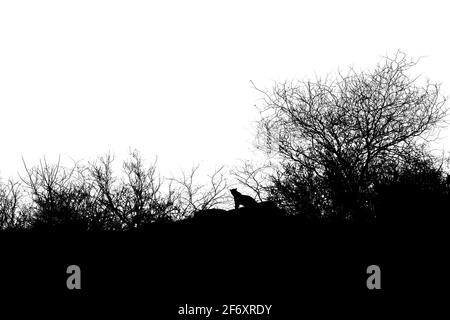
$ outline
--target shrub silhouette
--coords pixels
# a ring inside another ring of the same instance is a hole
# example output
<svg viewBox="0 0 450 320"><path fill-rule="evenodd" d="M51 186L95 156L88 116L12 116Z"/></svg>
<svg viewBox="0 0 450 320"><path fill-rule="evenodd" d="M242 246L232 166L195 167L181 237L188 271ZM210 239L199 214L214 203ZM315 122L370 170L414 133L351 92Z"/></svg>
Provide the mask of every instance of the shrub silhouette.
<svg viewBox="0 0 450 320"><path fill-rule="evenodd" d="M4 184L0 179L0 230L14 230L27 229L31 223L32 217L32 212L28 206L22 202L24 196L19 182L15 182L11 180Z"/></svg>
<svg viewBox="0 0 450 320"><path fill-rule="evenodd" d="M199 166L194 166L191 172L183 174L181 179L163 179L158 173L156 161L150 165L146 165L139 152L135 150L130 152L129 158L122 163L122 176L116 176L113 169L114 158L110 153L86 164L76 163L69 167L62 166L60 159L52 165L44 158L36 166L28 167L24 160L25 174L20 176L21 182L0 183L0 230L28 229L42 231L80 232L85 231L126 231L147 230L150 225L172 222L192 216L196 211L210 209L227 201L225 193L228 187L221 168L215 171L210 177L210 185L200 185L194 181Z"/></svg>
<svg viewBox="0 0 450 320"><path fill-rule="evenodd" d="M86 164L75 163L70 167L48 163L45 158L36 166L28 168L24 161L25 173L19 182L0 183L0 229L22 229L74 231L122 231L147 230L152 224L184 221L180 223L222 223L250 225L262 221L294 221L304 223L385 223L390 224L439 219L445 215L450 205L450 175L443 170L445 158L434 156L430 150L429 143L438 131L448 111L439 85L410 77L410 71L417 63L399 51L393 58L385 58L371 71L341 73L334 79L278 83L270 90L259 90L264 97L257 134L257 146L268 154L270 160L260 166L246 161L232 172L239 185L239 190L250 191L253 197L244 195L233 188L231 198L224 167L215 170L204 185L195 180L199 166L193 166L190 172L182 172L181 177L167 179L159 175L156 160L148 166L137 151L131 151L129 157L122 165L122 174L117 176L113 169L114 156L108 154Z"/></svg>
<svg viewBox="0 0 450 320"><path fill-rule="evenodd" d="M117 179L112 172L112 157L101 157L98 161L85 166L76 163L72 168L65 168L59 162L51 166L44 159L39 165L26 170L21 183L0 183L0 220L2 230L14 230L27 229L45 231L77 232L84 231L119 231L148 230L154 224L164 224L176 222L203 225L221 225L226 228L246 227L251 228L263 224L271 225L284 221L293 225L302 224L350 221L358 223L379 222L394 225L417 221L424 222L424 215L431 221L444 217L450 205L450 189L447 184L447 177L438 159L426 153L416 153L404 158L403 162L386 162L364 196L359 210L353 213L352 219L342 219L335 213L354 199L345 199L348 194L338 195L338 187L332 187L336 177L330 177L329 181L308 175L307 171L293 165L284 167L284 176L279 175L267 184L268 201L257 202L235 209L229 200L228 209L214 208L211 201L215 196L224 197L222 193L213 190L195 195L192 190L199 190L194 184L175 186L169 183L163 193L164 180L157 177L155 164L146 169L137 153L125 163L125 178ZM336 200L332 201L333 196L342 200L341 208ZM190 192L191 198L183 198ZM206 209L192 210L197 207ZM222 185L227 191L227 184Z"/></svg>

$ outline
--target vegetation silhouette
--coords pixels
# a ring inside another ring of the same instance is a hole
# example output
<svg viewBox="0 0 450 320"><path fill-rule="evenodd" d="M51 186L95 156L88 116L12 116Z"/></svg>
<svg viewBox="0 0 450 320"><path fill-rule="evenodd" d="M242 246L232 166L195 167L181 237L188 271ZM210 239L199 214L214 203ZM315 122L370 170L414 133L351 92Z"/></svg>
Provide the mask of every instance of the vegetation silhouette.
<svg viewBox="0 0 450 320"><path fill-rule="evenodd" d="M411 69L418 63L398 51L393 57L386 57L372 70L358 72L353 69L324 80L276 83L271 90L258 90L263 94L257 144L259 148L277 159L277 166L269 165L269 172L265 177L271 181L266 191L269 199L283 206L290 214L301 213L313 219L322 219L333 221L374 222L380 214L387 220L395 221L399 215L404 215L403 223L418 215L424 220L431 218L423 211L427 205L436 212L445 213L448 209L448 189L444 188L445 176L444 164L448 165L448 158L435 156L431 149L431 143L445 124L448 109L445 105L446 99L441 93L440 85L411 75ZM422 205L409 206L401 200L408 195Z"/></svg>
<svg viewBox="0 0 450 320"><path fill-rule="evenodd" d="M131 300L126 311L144 308L145 315L159 307L166 316L175 303L179 306L196 301L220 303L259 303L277 301L277 312L297 315L307 306L313 306L313 311L328 309L335 313L335 308L322 308L331 301L350 309L366 298L368 311L380 307L377 298L396 288L395 300L406 291L416 294L421 283L417 273L422 272L427 283L443 283L437 266L444 266L445 222L450 206L450 177L448 173L449 157L434 155L431 150L432 134L442 127L447 113L439 86L428 82L421 85L406 72L416 64L399 53L393 58L385 58L373 71L357 72L352 70L332 81L277 83L272 91L264 90L256 144L269 156L261 163L246 161L228 171L221 167L211 173L206 181L198 183L199 165L176 177L167 178L160 176L156 160L148 164L135 149L121 165L122 173L116 173L115 160L110 153L86 163L76 162L67 167L59 161L53 164L44 159L31 168L24 162L25 173L18 180L0 181L0 237L3 244L1 271L9 276L3 279L2 287L14 301L23 301L24 293L55 303L41 292L45 290L68 296L71 304L75 295L85 296L103 310L118 311L110 305L124 306L127 298ZM82 269L82 292L74 293L65 287L67 266L75 263ZM381 295L366 289L367 267L376 263L383 271ZM441 226L442 231L423 232L435 225ZM101 297L108 302L100 306L93 296ZM236 183L229 183L230 176Z"/></svg>
<svg viewBox="0 0 450 320"><path fill-rule="evenodd" d="M66 168L59 162L50 165L45 158L36 166L29 168L24 160L25 174L17 181L0 182L0 229L73 232L92 231L138 231L147 230L156 224L241 224L282 222L288 224L390 224L435 221L447 215L450 205L450 177L448 173L449 157L433 155L430 144L444 126L448 111L439 84L411 76L411 69L418 63L399 51L392 57L385 57L373 70L357 72L353 69L324 80L276 83L272 89L260 90L262 98L255 145L269 157L262 165L247 162L229 172L238 183L239 189L251 192L252 196L242 194L229 184L224 166L209 175L207 184L195 183L199 166L193 166L190 172L183 172L179 178L164 178L158 173L156 160L148 166L138 151L131 151L128 159L122 163L122 175L116 175L113 169L114 158L110 153L85 164L77 162Z"/></svg>

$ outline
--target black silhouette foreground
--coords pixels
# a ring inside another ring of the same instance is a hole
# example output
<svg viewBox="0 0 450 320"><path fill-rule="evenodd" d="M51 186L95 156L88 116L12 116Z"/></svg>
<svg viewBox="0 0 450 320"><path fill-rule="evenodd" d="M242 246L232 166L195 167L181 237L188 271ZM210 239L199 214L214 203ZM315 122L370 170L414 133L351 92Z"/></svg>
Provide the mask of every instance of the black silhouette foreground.
<svg viewBox="0 0 450 320"><path fill-rule="evenodd" d="M180 221L177 223L186 224L209 225L228 226L233 225L237 228L250 227L248 226L255 225L281 223L288 220L295 220L295 216L288 217L284 211L276 206L276 204L270 201L256 202L255 200L250 206L246 206L230 210L218 209L213 209L203 210L195 212L192 218Z"/></svg>
<svg viewBox="0 0 450 320"><path fill-rule="evenodd" d="M430 134L441 126L448 110L438 84L427 82L422 86L409 76L409 69L416 64L400 53L384 60L372 71L340 74L333 80L279 83L270 91L261 91L264 98L258 130L258 146L278 160L259 167L247 165L233 173L239 184L263 202L228 187L222 167L212 173L206 185L195 184L196 167L179 178L162 179L156 169L156 162L147 167L136 150L123 165L122 177L114 175L111 154L84 165L77 162L72 168L49 164L45 159L32 169L27 167L19 182L0 182L0 262L2 311L13 301L23 303L14 313L30 307L27 302L41 299L42 306L62 306L57 299L67 299L64 312L82 309L82 302L88 301L102 313L109 311L115 316L123 309L126 318L180 319L176 313L178 307L190 303L215 305L256 303L273 304L274 315L266 319L290 319L311 318L305 309L314 312L314 318L337 318L341 308L346 315L357 307L365 310L357 316L383 309L386 297L395 296L392 305L397 305L399 297L413 305L406 297L408 293L418 297L436 292L429 284L440 284L445 277L448 226L445 222L450 212L450 179L445 168L449 158L434 156L430 151ZM66 268L74 263L82 269L82 291L70 293L66 286ZM367 266L374 264L382 269L382 292L367 291ZM324 310L331 310L331 316L320 316ZM233 197L234 207L228 189Z"/></svg>

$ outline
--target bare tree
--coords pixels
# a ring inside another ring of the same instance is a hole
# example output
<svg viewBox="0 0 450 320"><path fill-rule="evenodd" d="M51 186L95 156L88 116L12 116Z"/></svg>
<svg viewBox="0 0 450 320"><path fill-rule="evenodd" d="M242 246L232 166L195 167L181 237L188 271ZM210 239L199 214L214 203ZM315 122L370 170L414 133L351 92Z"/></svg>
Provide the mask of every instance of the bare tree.
<svg viewBox="0 0 450 320"><path fill-rule="evenodd" d="M124 162L123 167L125 174L125 179L122 183L121 197L122 209L134 228L139 228L143 225L153 222L160 219L168 218L174 208L174 192L171 187L171 183L167 184L167 192L164 194L162 188L166 186L165 180L161 178L157 172L157 160L155 159L154 163L148 167L145 167L141 155L135 150L130 153L130 159Z"/></svg>
<svg viewBox="0 0 450 320"><path fill-rule="evenodd" d="M419 77L411 77L409 72L418 62L408 59L405 54L399 52L391 58L385 58L371 71L358 72L352 69L346 74L341 73L334 79L328 78L324 80L276 83L272 90L259 90L264 96L258 131L258 146L267 153L279 155L285 168L300 168L303 172L296 179L305 174L316 180L316 186L322 184L322 192L319 196L333 203L343 217L353 215L367 203L364 194L368 193L373 183L388 164L398 164L407 160L409 156L428 143L437 129L443 124L448 110L445 106L446 98L442 96L439 84L427 80L421 84Z"/></svg>
<svg viewBox="0 0 450 320"><path fill-rule="evenodd" d="M116 177L113 172L112 166L114 158L110 153L95 162L91 163L89 168L93 182L93 188L97 205L97 212L102 214L102 218L111 229L121 229L126 230L141 229L150 223L163 219L169 219L174 209L174 192L171 187L170 183L167 183L158 175L156 161L151 165L146 167L142 158L138 151L135 150L130 152L130 158L123 163L123 167L124 176L120 179ZM168 188L166 193L162 191L163 186Z"/></svg>
<svg viewBox="0 0 450 320"><path fill-rule="evenodd" d="M34 213L34 226L40 226L51 227L60 226L85 229L84 221L85 217L88 213L87 209L90 198L89 191L86 187L85 180L84 169L75 162L72 168L67 168L61 165L59 158L57 164L49 164L45 158L38 165L29 169L23 160L26 173L26 177L21 177L23 184L31 196Z"/></svg>
<svg viewBox="0 0 450 320"><path fill-rule="evenodd" d="M112 154L109 153L104 156L100 157L95 161L91 162L88 167L90 180L92 187L91 196L95 205L95 210L96 214L93 218L94 229L116 230L120 230L127 222L121 211L118 196L118 191L116 185L117 178L113 174L112 163L113 165L114 158Z"/></svg>

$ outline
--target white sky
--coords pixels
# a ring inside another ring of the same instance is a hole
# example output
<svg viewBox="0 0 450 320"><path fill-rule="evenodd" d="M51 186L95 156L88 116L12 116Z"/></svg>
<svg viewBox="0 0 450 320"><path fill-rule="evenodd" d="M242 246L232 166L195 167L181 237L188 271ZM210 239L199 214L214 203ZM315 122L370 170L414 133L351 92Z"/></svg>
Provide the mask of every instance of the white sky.
<svg viewBox="0 0 450 320"><path fill-rule="evenodd" d="M110 150L120 157L126 154L130 147L139 149L145 158L150 160L157 155L163 172L175 172L199 161L211 166L235 163L236 159L251 158L252 122L258 116L254 107L260 96L248 83L252 79L258 87L269 87L273 81L322 75L353 65L363 69L372 67L385 55L400 49L413 57L426 56L416 70L424 73L433 80L443 82L443 90L450 95L450 46L449 42L450 20L447 1L247 1L196 1L74 0L36 1L0 0L0 175L6 178L22 170L21 155L32 165L44 155L50 160L56 159L59 154L77 159L91 159Z"/></svg>

